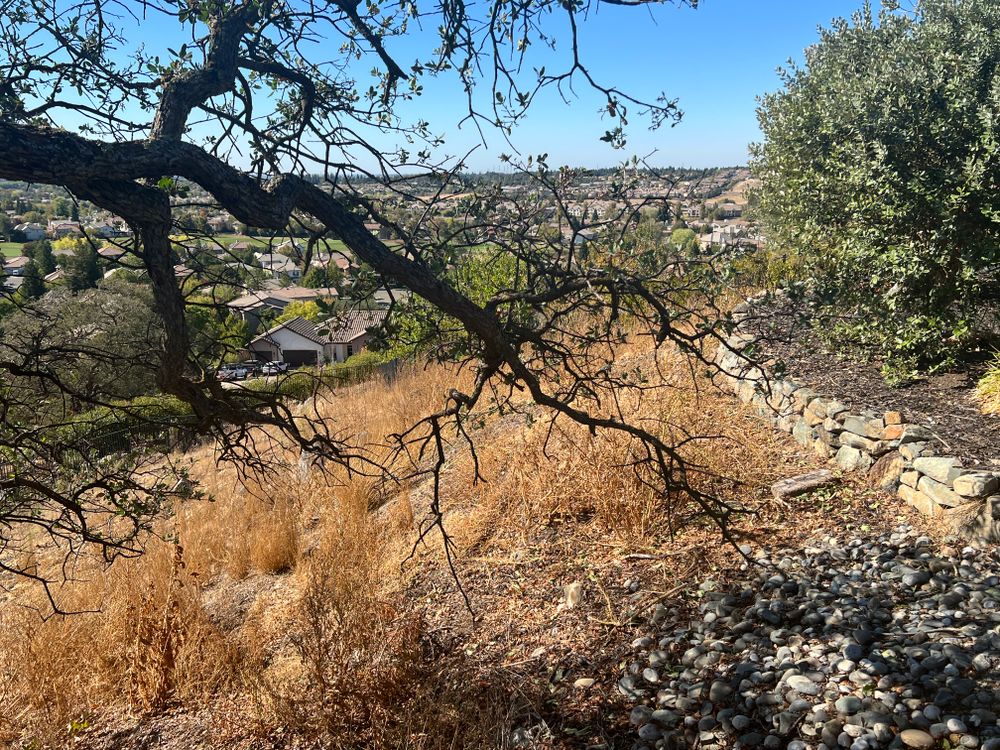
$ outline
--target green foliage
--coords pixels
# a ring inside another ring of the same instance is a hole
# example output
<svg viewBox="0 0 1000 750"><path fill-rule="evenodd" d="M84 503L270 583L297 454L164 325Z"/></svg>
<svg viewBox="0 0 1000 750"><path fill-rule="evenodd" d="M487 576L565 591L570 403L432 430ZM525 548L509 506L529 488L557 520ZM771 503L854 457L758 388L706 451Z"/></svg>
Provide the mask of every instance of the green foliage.
<svg viewBox="0 0 1000 750"><path fill-rule="evenodd" d="M685 257L689 257L697 253L698 249L698 241L696 233L685 226L673 230L671 234L669 243L672 249L678 249L681 255Z"/></svg>
<svg viewBox="0 0 1000 750"><path fill-rule="evenodd" d="M348 358L343 364L346 368L352 368L375 367L385 363L395 358L391 353L369 349L364 349Z"/></svg>
<svg viewBox="0 0 1000 750"><path fill-rule="evenodd" d="M168 424L191 417L193 413L189 404L173 396L160 394L138 397L134 399L113 401L109 406L98 407L75 416L65 427L69 429L124 427L134 424L149 422Z"/></svg>
<svg viewBox="0 0 1000 750"><path fill-rule="evenodd" d="M798 260L816 281L819 298L828 306L855 316L849 331L889 358L888 368L896 373L949 365L978 333L971 324L990 287L997 283L1000 205L1000 138L995 132L1000 116L1000 5L990 0L921 0L913 14L884 10L876 20L867 9L823 32L820 42L806 52L805 66L784 73L784 90L763 97L758 113L765 140L753 148L753 167L763 183L756 213L773 248Z"/></svg>
<svg viewBox="0 0 1000 750"><path fill-rule="evenodd" d="M51 243L47 240L42 240L24 244L23 254L35 261L37 269L42 276L47 275L55 271L56 263Z"/></svg>
<svg viewBox="0 0 1000 750"><path fill-rule="evenodd" d="M466 352L468 342L465 331L458 321L445 315L419 297L412 297L393 313L388 328L389 337L394 343L394 353L408 354L434 348L443 359L460 356ZM486 305L499 292L515 288L518 266L516 259L511 255L484 245L459 258L443 274L458 290L480 306Z"/></svg>
<svg viewBox="0 0 1000 750"><path fill-rule="evenodd" d="M294 301L289 303L275 320L275 324L280 324L297 317L301 317L312 322L318 322L324 315L324 310L314 301Z"/></svg>
<svg viewBox="0 0 1000 750"><path fill-rule="evenodd" d="M766 246L742 251L738 249L730 253L730 269L735 280L740 284L753 289L774 289L792 282L803 282L811 275L808 265L799 252L771 246Z"/></svg>
<svg viewBox="0 0 1000 750"><path fill-rule="evenodd" d="M185 314L192 339L193 357L208 369L214 368L219 362L231 362L240 360L240 349L246 345L250 338L249 328L246 322L234 315L226 313L216 305L211 297L193 295L188 298Z"/></svg>
<svg viewBox="0 0 1000 750"><path fill-rule="evenodd" d="M102 282L101 287L74 294L66 289L55 289L40 299L4 317L0 340L0 355L12 357L34 345L52 358L41 371L46 375L38 378L27 376L18 379L17 390L31 410L22 417L29 422L41 422L44 415L51 413L54 419L62 419L66 413L80 412L80 403L96 400L100 402L128 399L153 392L156 386L157 360L154 350L162 331L153 308L152 294L148 287L114 279ZM48 376L59 378L66 385L67 394L52 393Z"/></svg>
<svg viewBox="0 0 1000 750"><path fill-rule="evenodd" d="M98 262L98 255L92 246L84 241L80 241L77 245L73 255L69 257L65 263L65 277L67 289L77 292L96 287L102 276ZM55 244L58 246L62 239Z"/></svg>
<svg viewBox="0 0 1000 750"><path fill-rule="evenodd" d="M45 290L45 286L37 264L34 259L30 259L25 266L23 277L23 281L18 291L22 299L29 300L36 299L44 294Z"/></svg>
<svg viewBox="0 0 1000 750"><path fill-rule="evenodd" d="M980 402L982 411L988 414L1000 415L1000 353L997 353L984 376L977 383L976 396Z"/></svg>
<svg viewBox="0 0 1000 750"><path fill-rule="evenodd" d="M364 381L372 376L378 366L388 360L384 357L373 353L362 352L343 363L333 363L319 368L295 370L279 376L273 380L261 378L248 381L242 386L251 391L266 393L276 393L294 401L302 401L313 396L318 389L342 386Z"/></svg>
<svg viewBox="0 0 1000 750"><path fill-rule="evenodd" d="M101 455L107 451L120 452L123 437L151 437L171 427L193 423L195 418L190 405L172 396L161 394L111 402L108 406L99 407L76 415L67 421L48 428L47 437L51 442L84 447L92 455Z"/></svg>
<svg viewBox="0 0 1000 750"><path fill-rule="evenodd" d="M328 266L324 267L313 266L304 274L301 280L300 285L306 288L317 288L336 287L343 282L343 273L336 265L331 262Z"/></svg>

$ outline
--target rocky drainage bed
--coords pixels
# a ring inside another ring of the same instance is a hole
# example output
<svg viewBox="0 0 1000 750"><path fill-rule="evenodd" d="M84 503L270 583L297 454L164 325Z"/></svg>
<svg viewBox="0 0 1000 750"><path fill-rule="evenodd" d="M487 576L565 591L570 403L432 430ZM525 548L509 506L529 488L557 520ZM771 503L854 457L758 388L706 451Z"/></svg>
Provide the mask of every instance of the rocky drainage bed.
<svg viewBox="0 0 1000 750"><path fill-rule="evenodd" d="M653 613L646 633L633 643L633 655L618 683L618 690L636 704L629 717L637 732L636 749L699 747L703 750L764 747L773 750L872 750L876 748L958 748L1000 750L1000 587L997 552L970 547L944 555L935 554L931 541L904 525L891 533L842 543L830 537L804 549L754 553L748 546L740 549L754 560L742 585L719 591L711 580L701 586L700 618L676 628L677 612L660 605Z"/></svg>
<svg viewBox="0 0 1000 750"><path fill-rule="evenodd" d="M923 425L908 423L904 412L852 411L845 403L824 396L791 380L773 378L764 365L754 360L755 336L740 327L757 300L752 299L734 311L737 328L719 348L716 359L722 379L744 403L750 404L759 415L771 421L776 428L790 434L800 444L847 471L866 472L873 483L884 489L895 492L906 502L926 515L946 518L969 539L979 542L1000 542L1000 472L964 465L961 457L945 455L932 430Z"/></svg>

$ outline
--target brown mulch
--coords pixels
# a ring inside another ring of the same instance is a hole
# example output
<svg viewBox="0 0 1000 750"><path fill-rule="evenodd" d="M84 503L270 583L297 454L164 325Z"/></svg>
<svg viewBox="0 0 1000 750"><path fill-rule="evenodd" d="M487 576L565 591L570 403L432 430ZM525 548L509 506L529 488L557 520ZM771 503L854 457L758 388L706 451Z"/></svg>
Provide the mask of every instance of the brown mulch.
<svg viewBox="0 0 1000 750"><path fill-rule="evenodd" d="M755 316L753 329L761 338L759 357L763 360L773 359L782 375L827 397L835 398L845 403L855 412L870 410L875 412L900 411L908 422L924 425L937 435L940 452L961 457L967 465L994 468L1000 467L1000 416L983 415L974 396L976 383L985 373L990 356L985 354L964 364L959 371L923 376L900 387L889 387L881 375L882 362L876 359L864 359L855 352L835 350L826 345L805 317L786 308Z"/></svg>

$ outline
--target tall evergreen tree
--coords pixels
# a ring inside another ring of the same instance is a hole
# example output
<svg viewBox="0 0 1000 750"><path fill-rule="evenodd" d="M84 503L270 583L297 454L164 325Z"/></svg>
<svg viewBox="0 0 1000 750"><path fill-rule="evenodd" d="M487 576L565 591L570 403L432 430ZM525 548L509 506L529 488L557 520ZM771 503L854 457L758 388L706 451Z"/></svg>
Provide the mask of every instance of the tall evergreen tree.
<svg viewBox="0 0 1000 750"><path fill-rule="evenodd" d="M32 259L26 264L23 277L23 281L19 289L22 298L29 300L36 299L42 296L45 292L45 286L38 266L35 260Z"/></svg>
<svg viewBox="0 0 1000 750"><path fill-rule="evenodd" d="M69 258L66 264L66 286L73 291L80 291L96 287L97 283L101 277L96 251L89 244L78 247L74 255Z"/></svg>
<svg viewBox="0 0 1000 750"><path fill-rule="evenodd" d="M25 244L23 253L34 261L40 274L44 276L53 272L56 267L56 263L51 244L48 240L41 240Z"/></svg>

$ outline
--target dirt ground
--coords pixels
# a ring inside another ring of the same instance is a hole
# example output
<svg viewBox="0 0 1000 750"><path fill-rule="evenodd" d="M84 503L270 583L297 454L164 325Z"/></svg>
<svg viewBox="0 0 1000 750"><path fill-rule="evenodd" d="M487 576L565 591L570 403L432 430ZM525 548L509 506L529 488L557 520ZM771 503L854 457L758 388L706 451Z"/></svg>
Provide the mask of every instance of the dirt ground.
<svg viewBox="0 0 1000 750"><path fill-rule="evenodd" d="M809 322L790 310L783 310L777 315L762 314L754 327L761 338L760 359L771 359L784 375L824 396L841 400L855 411L901 411L907 421L927 426L937 435L938 447L943 453L962 457L972 466L995 468L1000 466L1000 416L983 415L974 396L976 383L982 376L991 357L988 351L972 357L957 371L923 376L900 387L887 386L880 372L882 363L874 359L864 359L826 346Z"/></svg>

